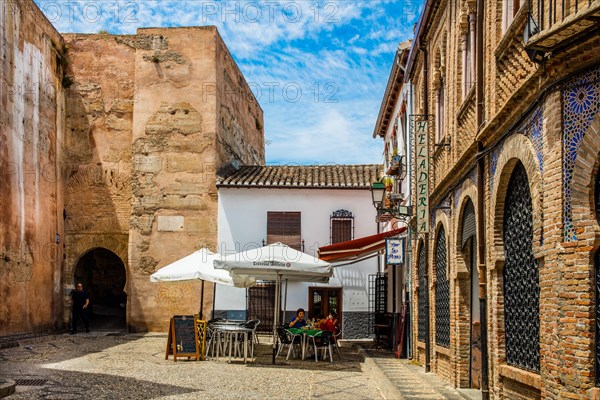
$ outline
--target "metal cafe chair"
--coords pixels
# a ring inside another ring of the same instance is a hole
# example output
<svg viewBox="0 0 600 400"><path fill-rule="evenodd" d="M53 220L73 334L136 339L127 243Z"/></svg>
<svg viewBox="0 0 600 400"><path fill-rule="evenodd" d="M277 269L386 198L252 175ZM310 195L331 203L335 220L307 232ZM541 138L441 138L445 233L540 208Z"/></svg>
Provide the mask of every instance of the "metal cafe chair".
<svg viewBox="0 0 600 400"><path fill-rule="evenodd" d="M337 330L337 335L336 333L333 337L334 347L338 356L340 359L341 361L341 357L339 348L339 344L338 342L342 332L341 327Z"/></svg>
<svg viewBox="0 0 600 400"><path fill-rule="evenodd" d="M323 354L322 359L325 359L325 354L329 353L330 362L333 362L333 358L332 354L333 350L332 345L334 335L332 331L324 331L318 336L312 336L315 355L315 361L318 362L318 350L323 350Z"/></svg>
<svg viewBox="0 0 600 400"><path fill-rule="evenodd" d="M300 344L302 343L302 339L301 335L297 335L290 332L282 327L278 327L277 331L279 342L278 350L276 356L277 358L286 344L288 347L288 351L287 355L286 360L288 360L291 352L294 358L296 357L295 352L294 345Z"/></svg>
<svg viewBox="0 0 600 400"><path fill-rule="evenodd" d="M257 328L260 323L260 319L255 319L253 320L247 321L244 326L247 328L252 329L252 334L251 334L253 342L253 344L255 340L256 344L260 344L259 341L258 337L256 333Z"/></svg>

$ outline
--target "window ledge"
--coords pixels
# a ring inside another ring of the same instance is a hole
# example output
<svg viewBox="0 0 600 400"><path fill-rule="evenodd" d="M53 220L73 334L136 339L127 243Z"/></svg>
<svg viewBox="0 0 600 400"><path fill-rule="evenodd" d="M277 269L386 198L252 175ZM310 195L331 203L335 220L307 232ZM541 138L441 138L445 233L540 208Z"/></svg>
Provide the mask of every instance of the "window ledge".
<svg viewBox="0 0 600 400"><path fill-rule="evenodd" d="M475 96L475 84L473 84L469 90L469 91L467 95L459 109L457 113L457 120L461 120L463 117L466 111L474 100Z"/></svg>
<svg viewBox="0 0 600 400"><path fill-rule="evenodd" d="M510 379L518 382L530 387L540 390L542 385L540 374L518 368L508 365L504 364L499 366L499 373L501 377Z"/></svg>
<svg viewBox="0 0 600 400"><path fill-rule="evenodd" d="M498 44L494 53L497 60L501 59L505 56L506 52L510 47L514 40L517 35L522 35L525 21L526 21L527 11L526 12L527 7L522 6L518 11L510 25L504 34L502 38Z"/></svg>
<svg viewBox="0 0 600 400"><path fill-rule="evenodd" d="M438 353L442 354L448 357L451 357L451 353L450 349L442 346L436 345L434 345L435 352Z"/></svg>

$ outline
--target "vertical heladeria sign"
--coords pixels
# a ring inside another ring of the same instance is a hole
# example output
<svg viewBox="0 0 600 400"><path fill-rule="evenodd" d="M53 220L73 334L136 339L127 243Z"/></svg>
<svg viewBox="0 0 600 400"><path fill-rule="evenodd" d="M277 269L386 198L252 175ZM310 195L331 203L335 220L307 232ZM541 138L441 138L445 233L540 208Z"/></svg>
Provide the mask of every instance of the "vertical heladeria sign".
<svg viewBox="0 0 600 400"><path fill-rule="evenodd" d="M415 137L416 167L415 171L416 191L416 229L418 234L429 232L429 159L428 136L429 121L427 116L423 115L412 115L412 126Z"/></svg>

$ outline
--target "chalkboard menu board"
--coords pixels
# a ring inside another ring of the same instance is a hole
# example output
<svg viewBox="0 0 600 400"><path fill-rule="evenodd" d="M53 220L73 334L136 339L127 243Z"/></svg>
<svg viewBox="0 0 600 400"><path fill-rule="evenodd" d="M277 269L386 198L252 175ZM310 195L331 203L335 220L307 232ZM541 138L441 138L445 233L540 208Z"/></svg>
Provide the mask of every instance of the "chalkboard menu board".
<svg viewBox="0 0 600 400"><path fill-rule="evenodd" d="M200 358L200 352L198 338L198 331L195 317L191 315L178 315L171 318L167 345L166 358L167 360L169 355L173 355L175 361L177 361L177 357L195 357L198 361Z"/></svg>

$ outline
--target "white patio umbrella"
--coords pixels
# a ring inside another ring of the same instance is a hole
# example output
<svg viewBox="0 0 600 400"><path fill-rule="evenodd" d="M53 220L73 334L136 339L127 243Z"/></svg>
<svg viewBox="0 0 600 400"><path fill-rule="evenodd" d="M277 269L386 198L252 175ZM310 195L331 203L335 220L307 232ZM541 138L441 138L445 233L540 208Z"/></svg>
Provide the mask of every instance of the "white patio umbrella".
<svg viewBox="0 0 600 400"><path fill-rule="evenodd" d="M213 262L219 255L212 252L205 247L195 252L164 267L160 269L150 276L151 282L181 282L202 280L202 287L200 311L202 314L204 289L204 282L206 281L229 286L235 286L234 282L228 271L222 270L218 270L214 268ZM242 287L249 287L254 285L255 281L248 279Z"/></svg>
<svg viewBox="0 0 600 400"><path fill-rule="evenodd" d="M281 279L292 281L327 283L332 275L332 265L308 254L301 252L281 243L275 243L263 247L249 250L231 255L216 257L214 263L215 268L229 271L234 281L240 285L247 281L258 280L275 280L275 304L273 334L273 362L274 364L277 344L277 329L279 322Z"/></svg>

